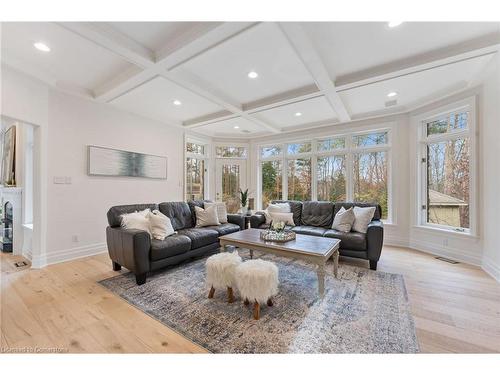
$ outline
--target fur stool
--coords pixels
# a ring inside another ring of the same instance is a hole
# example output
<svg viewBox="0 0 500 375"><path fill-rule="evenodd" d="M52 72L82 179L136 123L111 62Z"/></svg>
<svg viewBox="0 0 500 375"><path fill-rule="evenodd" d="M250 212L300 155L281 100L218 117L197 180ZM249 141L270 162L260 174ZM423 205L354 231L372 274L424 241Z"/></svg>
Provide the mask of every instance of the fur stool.
<svg viewBox="0 0 500 375"><path fill-rule="evenodd" d="M243 262L237 252L224 252L209 257L206 262L206 281L207 287L210 287L208 298L213 298L216 289L227 289L228 302L231 303L234 301L233 288L235 286L235 269Z"/></svg>
<svg viewBox="0 0 500 375"><path fill-rule="evenodd" d="M267 303L268 306L273 306L272 297L278 293L278 269L276 265L267 261L258 259L256 260L248 260L237 267L236 272L236 284L241 296L244 300L245 305L248 305L251 300L254 304L253 309L253 316L257 321L260 317L260 304Z"/></svg>

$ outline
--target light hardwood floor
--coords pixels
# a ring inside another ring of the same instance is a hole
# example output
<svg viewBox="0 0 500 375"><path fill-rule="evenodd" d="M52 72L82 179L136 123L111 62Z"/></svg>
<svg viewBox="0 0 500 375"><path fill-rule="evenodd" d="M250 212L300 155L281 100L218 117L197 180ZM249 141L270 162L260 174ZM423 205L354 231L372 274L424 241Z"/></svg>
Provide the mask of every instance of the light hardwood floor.
<svg viewBox="0 0 500 375"><path fill-rule="evenodd" d="M25 269L17 270L12 264L19 259L2 253L1 290L0 301L1 347L4 351L9 348L51 348L71 352L126 352L203 353L204 349L194 344L100 286L97 281L114 275L108 256L104 254L50 266L40 270ZM471 352L500 352L500 284L478 268L462 264L453 265L437 260L433 256L416 251L385 246L379 266L380 271L399 273L404 275L422 352L458 353ZM345 263L366 265L364 261L341 258L339 268Z"/></svg>

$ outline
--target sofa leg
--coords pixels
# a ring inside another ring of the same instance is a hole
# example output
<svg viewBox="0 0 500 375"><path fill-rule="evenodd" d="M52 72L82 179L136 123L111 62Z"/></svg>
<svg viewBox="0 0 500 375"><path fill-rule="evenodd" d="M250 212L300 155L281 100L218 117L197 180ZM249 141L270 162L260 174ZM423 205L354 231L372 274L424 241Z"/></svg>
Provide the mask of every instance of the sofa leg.
<svg viewBox="0 0 500 375"><path fill-rule="evenodd" d="M377 261L373 260L369 260L370 268L372 270L376 270L377 268Z"/></svg>
<svg viewBox="0 0 500 375"><path fill-rule="evenodd" d="M144 274L136 275L136 281L137 285L141 285L145 283L146 282L146 278L147 274L146 273L142 273Z"/></svg>
<svg viewBox="0 0 500 375"><path fill-rule="evenodd" d="M120 271L121 269L121 265L113 261L112 263L113 269L113 271Z"/></svg>

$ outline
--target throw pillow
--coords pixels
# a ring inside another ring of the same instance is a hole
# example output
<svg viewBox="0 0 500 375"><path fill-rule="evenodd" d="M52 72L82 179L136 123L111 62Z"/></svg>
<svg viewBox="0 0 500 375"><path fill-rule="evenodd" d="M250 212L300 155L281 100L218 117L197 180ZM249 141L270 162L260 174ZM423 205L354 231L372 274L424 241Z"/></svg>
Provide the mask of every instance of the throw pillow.
<svg viewBox="0 0 500 375"><path fill-rule="evenodd" d="M214 225L220 225L217 214L217 206L211 206L206 209L200 208L202 207L195 206L196 223L196 227L202 227Z"/></svg>
<svg viewBox="0 0 500 375"><path fill-rule="evenodd" d="M355 220L355 216L352 207L347 210L343 206L336 214L331 228L343 232L350 232L353 224Z"/></svg>
<svg viewBox="0 0 500 375"><path fill-rule="evenodd" d="M207 209L207 208L212 206L216 206L218 221L222 224L226 223L228 222L227 213L226 203L224 202L214 202L216 203L210 202L205 202L204 204L204 208Z"/></svg>
<svg viewBox="0 0 500 375"><path fill-rule="evenodd" d="M149 208L145 210L121 215L121 226L125 229L134 229L146 231L151 236L150 222L148 218L150 212Z"/></svg>
<svg viewBox="0 0 500 375"><path fill-rule="evenodd" d="M352 230L358 232L362 233L366 233L368 225L372 220L376 209L376 207L357 207L355 206L353 210L355 218L352 228Z"/></svg>
<svg viewBox="0 0 500 375"><path fill-rule="evenodd" d="M294 225L293 217L293 213L272 212L268 213L270 214L271 218L274 223L279 222L285 222L286 225Z"/></svg>
<svg viewBox="0 0 500 375"><path fill-rule="evenodd" d="M263 212L266 218L266 224L270 224L270 223L272 219L270 214L273 213L290 213L291 209L289 203L284 202L286 203L279 203L269 204L267 208ZM294 225L293 222L292 225Z"/></svg>
<svg viewBox="0 0 500 375"><path fill-rule="evenodd" d="M148 218L150 222L151 233L153 238L159 240L163 241L167 237L175 233L170 219L159 211L155 210L148 214Z"/></svg>

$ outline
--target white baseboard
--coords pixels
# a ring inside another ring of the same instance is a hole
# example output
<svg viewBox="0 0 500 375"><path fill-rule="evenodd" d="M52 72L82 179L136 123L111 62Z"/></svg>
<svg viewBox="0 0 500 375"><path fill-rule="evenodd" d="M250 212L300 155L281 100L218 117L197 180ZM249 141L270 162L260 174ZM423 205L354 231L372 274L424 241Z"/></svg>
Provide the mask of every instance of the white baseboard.
<svg viewBox="0 0 500 375"><path fill-rule="evenodd" d="M456 249L448 249L430 242L418 240L414 239L410 241L409 246L410 248L431 254L436 256L440 256L457 261L477 266L481 266L481 257L478 255L463 252Z"/></svg>
<svg viewBox="0 0 500 375"><path fill-rule="evenodd" d="M63 262L77 259L94 255L101 254L107 251L106 243L99 243L97 244L88 245L69 249L67 249L49 253L39 259L33 259L32 262L34 268L40 268L49 265Z"/></svg>
<svg viewBox="0 0 500 375"><path fill-rule="evenodd" d="M409 242L408 238L399 237L387 236L388 237L384 238L384 245L390 246L403 247L409 247Z"/></svg>
<svg viewBox="0 0 500 375"><path fill-rule="evenodd" d="M482 269L491 276L498 282L500 282L500 265L496 264L489 258L484 258L483 260Z"/></svg>

